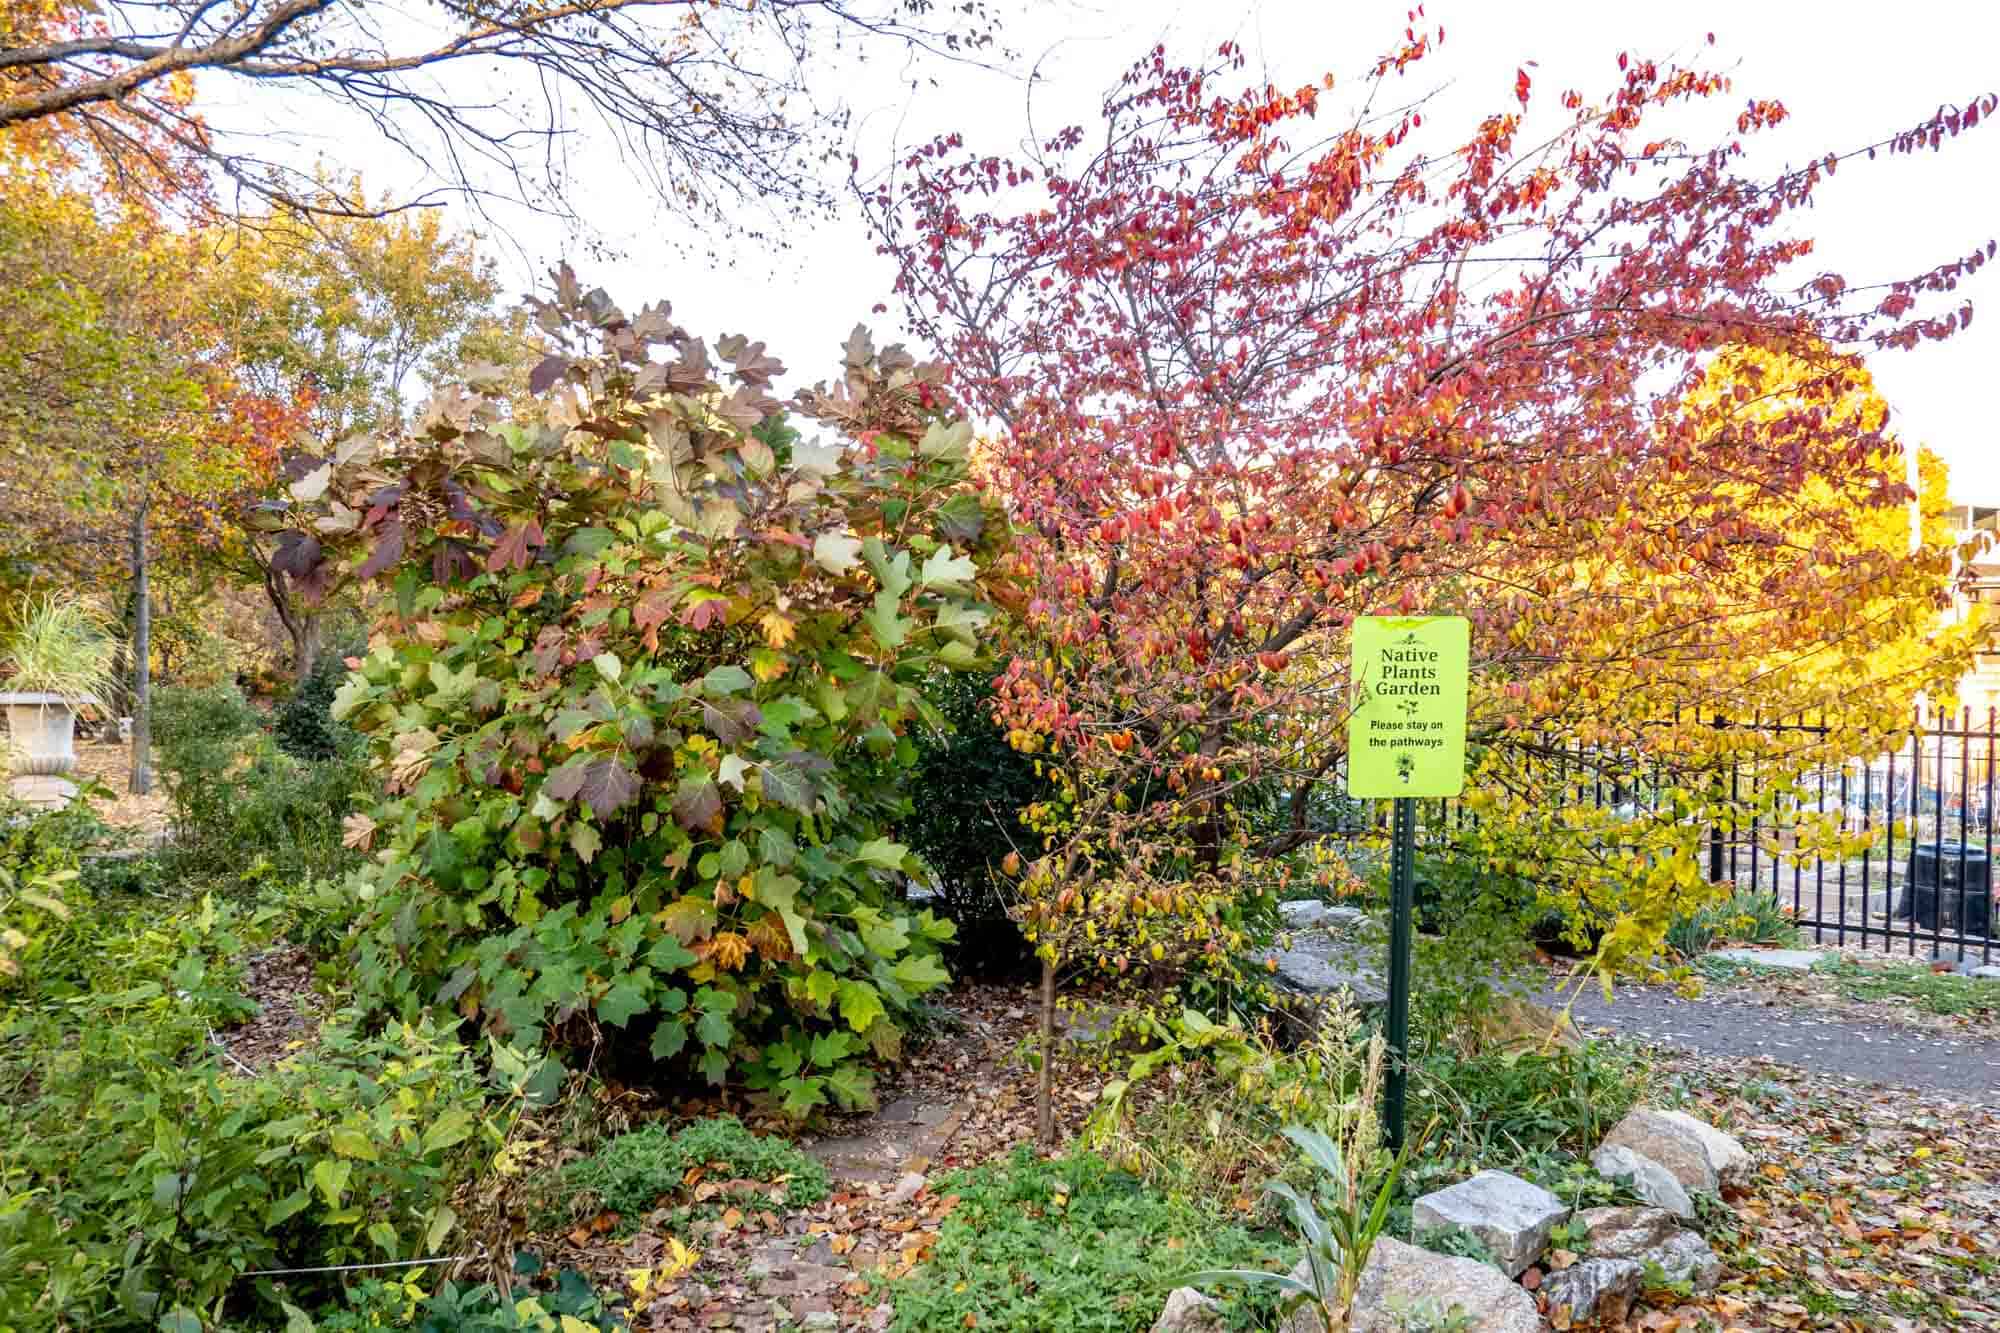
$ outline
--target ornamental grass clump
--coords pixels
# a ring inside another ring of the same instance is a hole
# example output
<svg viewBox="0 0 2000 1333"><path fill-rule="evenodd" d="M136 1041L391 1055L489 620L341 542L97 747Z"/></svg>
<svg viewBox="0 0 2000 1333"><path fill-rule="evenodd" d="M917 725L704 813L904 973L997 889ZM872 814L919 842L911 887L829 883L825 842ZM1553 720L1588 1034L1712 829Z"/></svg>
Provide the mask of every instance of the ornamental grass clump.
<svg viewBox="0 0 2000 1333"><path fill-rule="evenodd" d="M0 658L0 674L8 691L57 695L73 710L102 702L115 686L114 663L119 639L113 622L96 601L88 598L60 598L52 594L22 594L17 601L16 625Z"/></svg>

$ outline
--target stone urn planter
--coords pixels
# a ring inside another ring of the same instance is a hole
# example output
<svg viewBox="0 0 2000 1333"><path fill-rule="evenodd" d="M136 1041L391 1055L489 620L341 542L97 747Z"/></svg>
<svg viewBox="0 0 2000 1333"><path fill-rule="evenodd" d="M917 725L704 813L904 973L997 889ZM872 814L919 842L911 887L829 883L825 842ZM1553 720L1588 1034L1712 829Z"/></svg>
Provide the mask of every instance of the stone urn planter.
<svg viewBox="0 0 2000 1333"><path fill-rule="evenodd" d="M59 694L39 692L0 692L0 703L5 703L11 739L9 761L12 778L10 789L14 798L36 805L61 805L76 794L76 786L65 779L78 765L74 745L76 715L71 702Z"/></svg>

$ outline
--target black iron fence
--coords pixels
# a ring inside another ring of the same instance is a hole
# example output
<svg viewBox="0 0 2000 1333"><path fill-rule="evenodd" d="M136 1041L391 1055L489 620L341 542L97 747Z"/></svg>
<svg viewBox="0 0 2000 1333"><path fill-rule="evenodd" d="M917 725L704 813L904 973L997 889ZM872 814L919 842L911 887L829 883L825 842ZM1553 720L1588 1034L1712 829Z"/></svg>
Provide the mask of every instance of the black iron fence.
<svg viewBox="0 0 2000 1333"><path fill-rule="evenodd" d="M1822 750L1830 729L1821 721L1711 718L1703 726L1758 733L1750 752L1765 756L1693 778L1710 784L1708 806L1720 811L1699 834L1707 879L1774 896L1815 942L1990 964L2000 955L2000 900L1995 900L1994 845L2000 826L2000 715L1918 711L1901 745L1800 771L1797 764L1770 758L1788 735L1799 737L1802 749ZM1534 750L1535 785L1564 798L1635 819L1658 817L1660 793L1691 779L1666 767L1549 738ZM1433 838L1477 822L1461 802L1425 801L1423 825ZM1336 822L1356 833L1385 829L1387 802L1352 804Z"/></svg>
<svg viewBox="0 0 2000 1333"><path fill-rule="evenodd" d="M1819 942L1992 963L1997 946L1992 853L1997 822L1995 761L2000 719L1991 709L1981 724L1969 711L1928 713L1916 710L1907 740L1900 746L1807 773L1802 794L1763 813L1710 828L1707 843L1708 877L1773 894ZM1808 823L1836 825L1858 850L1800 850L1819 841L1797 836ZM1731 774L1732 792L1746 807L1755 803L1756 774ZM1823 726L1796 722L1753 726L1825 734Z"/></svg>

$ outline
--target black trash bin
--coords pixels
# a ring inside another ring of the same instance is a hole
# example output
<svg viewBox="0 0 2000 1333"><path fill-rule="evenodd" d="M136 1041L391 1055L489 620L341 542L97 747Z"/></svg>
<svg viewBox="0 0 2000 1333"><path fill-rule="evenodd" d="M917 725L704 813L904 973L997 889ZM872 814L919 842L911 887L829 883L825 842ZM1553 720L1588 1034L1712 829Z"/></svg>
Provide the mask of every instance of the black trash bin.
<svg viewBox="0 0 2000 1333"><path fill-rule="evenodd" d="M1918 845L1913 848L1909 880L1896 914L1899 919L1915 918L1917 925L1925 929L1955 930L1965 936L1991 936L1993 907L1990 857L1984 848L1949 841Z"/></svg>

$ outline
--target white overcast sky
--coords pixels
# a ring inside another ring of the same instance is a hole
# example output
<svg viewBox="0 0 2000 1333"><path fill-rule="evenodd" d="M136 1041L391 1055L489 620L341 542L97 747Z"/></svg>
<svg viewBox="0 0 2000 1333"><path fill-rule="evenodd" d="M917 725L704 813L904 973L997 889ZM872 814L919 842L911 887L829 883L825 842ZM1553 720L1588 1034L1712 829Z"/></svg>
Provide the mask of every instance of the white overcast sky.
<svg viewBox="0 0 2000 1333"><path fill-rule="evenodd" d="M2000 0L1683 0L1653 5L1586 0L1432 0L1425 18L1446 28L1446 43L1411 86L1443 89L1426 125L1454 131L1511 104L1515 69L1530 60L1539 106L1572 86L1591 99L1613 86L1617 53L1694 59L1730 73L1729 118L1748 96L1778 98L1793 114L1781 131L1754 139L1747 169L1764 172L1836 149L1856 148L1984 91L2000 91ZM577 241L540 219L501 217L516 244L497 248L513 284L526 288L555 259L570 252L587 284L603 285L628 308L664 296L682 321L701 333L745 332L769 341L799 383L833 372L845 333L858 318L894 332L889 270L854 217L837 218L796 237L794 256L776 267L760 253L727 270L686 260L662 237L687 224L658 216L645 189L611 153L592 151L586 138L572 165L592 228L620 257L584 258ZM1248 50L1252 74L1292 85L1329 71L1346 80L1402 35L1404 0L1012 0L994 0L1022 67L1037 65L1034 123L1038 133L1093 116L1101 93L1158 38L1191 62L1232 36ZM2000 123L1963 137L1945 151L1845 168L1823 188L1808 225L1819 241L1815 264L1859 283L1898 277L1980 246L2000 232ZM1971 328L1945 343L1878 357L1872 367L1901 434L1936 448L1951 465L1953 498L2000 503L2000 430L1995 430L1995 381L2000 379L2000 263L1975 278L1967 293L1981 309ZM1006 153L1026 137L1028 86L1020 78L944 69L941 89L911 93L888 60L818 76L855 110L855 146L865 165L887 162L894 144L957 128L973 146ZM398 168L356 151L352 139L334 160L383 184L398 181Z"/></svg>

